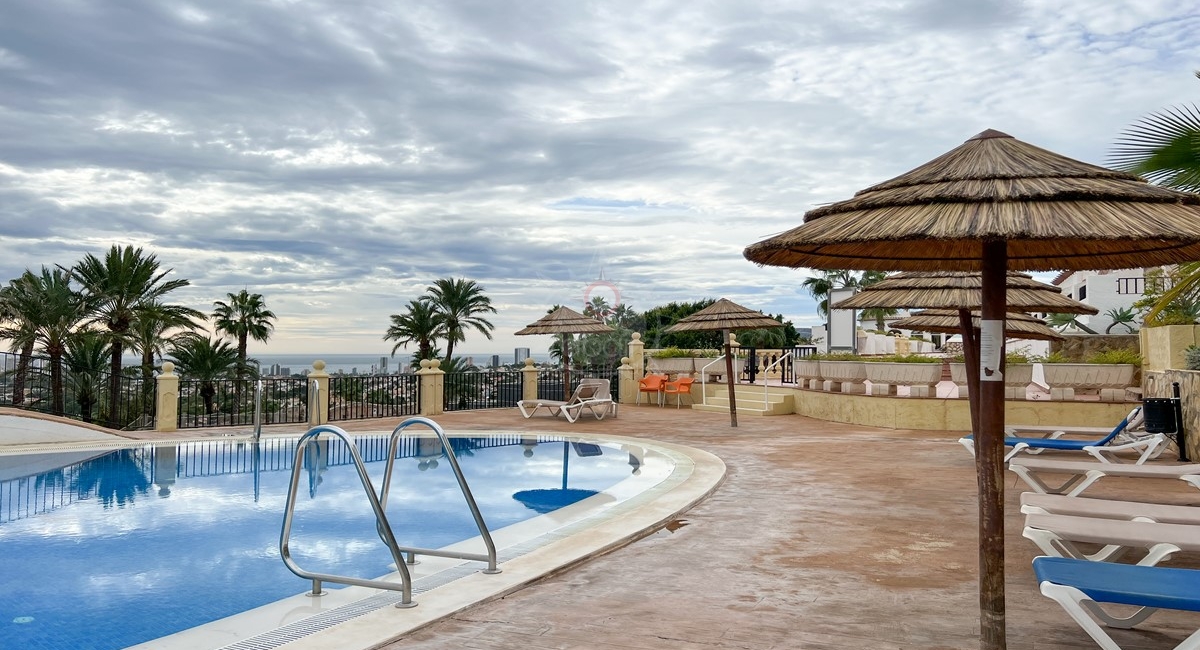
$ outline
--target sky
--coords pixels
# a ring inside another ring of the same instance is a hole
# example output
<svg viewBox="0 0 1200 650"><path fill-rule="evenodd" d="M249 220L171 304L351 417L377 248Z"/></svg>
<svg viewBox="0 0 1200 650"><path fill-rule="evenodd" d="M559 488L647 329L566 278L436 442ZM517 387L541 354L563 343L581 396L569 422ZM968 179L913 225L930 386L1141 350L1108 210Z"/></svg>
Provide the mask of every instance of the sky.
<svg viewBox="0 0 1200 650"><path fill-rule="evenodd" d="M502 0L354 1L0 0L0 282L43 266L68 265L115 244L141 246L191 286L171 294L175 301L210 313L213 302L243 289L262 294L278 317L270 344L252 343L251 353L387 353L393 344L382 339L390 320L438 278L468 278L481 285L497 310L492 341L472 332L455 352L510 354L515 346L544 352L552 338L513 336L558 303L580 310L589 296L644 310L668 303L723 297L806 326L820 323L814 302L800 284L813 270L759 267L741 255L746 246L801 224L804 212L905 172L989 128L1088 163L1104 164L1121 132L1150 112L1195 101L1200 92L1200 7L1184 0L861 0L519 2Z"/></svg>

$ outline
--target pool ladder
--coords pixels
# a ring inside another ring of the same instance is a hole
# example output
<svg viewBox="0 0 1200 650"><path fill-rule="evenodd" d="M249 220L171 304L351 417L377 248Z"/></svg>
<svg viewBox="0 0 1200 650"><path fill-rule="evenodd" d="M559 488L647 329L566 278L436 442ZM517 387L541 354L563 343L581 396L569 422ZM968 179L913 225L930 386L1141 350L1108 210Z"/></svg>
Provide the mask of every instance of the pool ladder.
<svg viewBox="0 0 1200 650"><path fill-rule="evenodd" d="M427 418L413 417L404 421L393 430L389 440L389 449L382 488L377 495L356 445L345 431L333 425L320 425L312 428L300 437L297 446L280 539L280 553L286 567L299 577L313 581L310 596L323 596L322 581L402 592L401 600L395 607L412 607L416 605L412 600L412 582L408 564L415 564L416 554L487 562L486 574L496 574L502 572L497 566L496 548L446 435L439 425ZM341 439L349 450L361 482L376 519L378 534L391 553L400 578L400 583L308 571L298 566L291 556L289 544L306 445L313 443L320 434L329 434ZM393 469L401 435L410 425L421 424L431 428L439 439L488 552L482 554L399 546L385 513ZM404 560L403 554L408 552L408 562Z"/></svg>

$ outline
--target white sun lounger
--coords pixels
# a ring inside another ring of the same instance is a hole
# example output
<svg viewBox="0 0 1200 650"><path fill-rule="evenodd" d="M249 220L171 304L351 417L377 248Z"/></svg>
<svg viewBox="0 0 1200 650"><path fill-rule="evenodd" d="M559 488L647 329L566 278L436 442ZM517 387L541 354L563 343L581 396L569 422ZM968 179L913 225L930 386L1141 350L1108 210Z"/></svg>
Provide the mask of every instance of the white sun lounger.
<svg viewBox="0 0 1200 650"><path fill-rule="evenodd" d="M616 403L612 400L608 380L600 379L582 379L569 400L521 400L517 402L517 407L525 418L530 418L542 410L553 416L563 415L570 422L575 422L586 410L599 420L611 413L616 414Z"/></svg>
<svg viewBox="0 0 1200 650"><path fill-rule="evenodd" d="M1020 494L1021 512L1025 514L1055 514L1102 518L1196 525L1200 525L1200 507L1077 497L1055 494L1043 494L1030 492Z"/></svg>
<svg viewBox="0 0 1200 650"><path fill-rule="evenodd" d="M1053 599L1082 627L1103 650L1121 650L1120 646L1092 617L1110 627L1129 629L1142 622L1159 609L1200 611L1200 570L1093 562L1053 557L1037 557L1032 564L1043 595ZM1102 602L1138 607L1134 613L1126 617L1116 617L1100 608ZM1200 650L1200 629L1178 645L1174 650Z"/></svg>
<svg viewBox="0 0 1200 650"><path fill-rule="evenodd" d="M1146 478L1180 479L1200 489L1200 464L1178 465L1135 465L1034 458L1012 458L1007 467L1019 476L1036 492L1046 494L1064 494L1075 497L1093 484L1106 476ZM1070 476L1062 485L1052 486L1041 479L1041 474L1065 474Z"/></svg>
<svg viewBox="0 0 1200 650"><path fill-rule="evenodd" d="M1047 555L1099 561L1115 560L1132 548L1145 548L1148 554L1137 564L1145 566L1153 566L1176 552L1200 550L1200 526L1181 524L1123 520L1065 515L1027 514L1023 535L1032 541ZM1090 554L1077 547L1079 543L1105 545L1101 550Z"/></svg>
<svg viewBox="0 0 1200 650"><path fill-rule="evenodd" d="M1140 407L1136 407L1112 429L1051 427L1006 427L1005 445L1011 448L1004 458L1005 463L1021 453L1038 454L1046 450L1073 451L1085 451L1101 462L1119 462L1120 458L1117 454L1129 451L1139 454L1133 462L1137 465L1157 456L1168 446L1168 438L1163 434L1149 434L1137 435L1130 433L1130 429L1141 422ZM972 434L958 440L970 453L974 455L974 439ZM1068 434L1091 434L1091 438L1086 440L1063 438ZM1016 433L1042 433L1042 437L1017 436Z"/></svg>

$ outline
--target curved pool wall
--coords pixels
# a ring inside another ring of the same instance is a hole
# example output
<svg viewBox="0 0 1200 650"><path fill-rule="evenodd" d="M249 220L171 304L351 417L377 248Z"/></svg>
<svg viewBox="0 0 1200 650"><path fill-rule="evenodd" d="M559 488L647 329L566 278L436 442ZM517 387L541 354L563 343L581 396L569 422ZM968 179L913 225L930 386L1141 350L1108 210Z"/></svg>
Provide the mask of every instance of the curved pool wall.
<svg viewBox="0 0 1200 650"><path fill-rule="evenodd" d="M399 593L352 587L327 590L327 595L316 598L300 595L310 583L292 576L289 586L294 596L151 641L137 648L277 648L372 647L478 602L505 594L548 573L622 545L658 528L714 490L724 475L724 465L715 457L696 450L639 439L598 435L581 442L603 445L605 453L628 457L629 476L594 496L547 514L493 530L503 572L496 576L479 574L480 563L425 557L413 568L415 609L397 609L389 606L399 601ZM570 449L558 435L541 433L534 460L548 461L560 449ZM180 607L203 607L213 598L182 582L177 585ZM95 455L113 447L87 443L55 445L79 456ZM477 553L482 544L477 538L452 545ZM522 436L520 432L489 434L495 438ZM217 439L229 445L246 444L243 439ZM490 435L472 432L459 434L477 437ZM146 446L144 441L118 447ZM372 434L356 432L355 438ZM570 488L577 487L573 474ZM363 541L379 545L377 539Z"/></svg>

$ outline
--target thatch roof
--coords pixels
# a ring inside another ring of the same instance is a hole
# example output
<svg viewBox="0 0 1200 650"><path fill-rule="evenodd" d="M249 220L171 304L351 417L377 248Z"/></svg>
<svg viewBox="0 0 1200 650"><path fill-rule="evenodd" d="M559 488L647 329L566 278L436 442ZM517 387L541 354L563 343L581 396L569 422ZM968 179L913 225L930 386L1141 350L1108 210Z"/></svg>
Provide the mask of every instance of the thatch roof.
<svg viewBox="0 0 1200 650"><path fill-rule="evenodd" d="M613 332L613 328L601 322L586 316L567 307L561 307L515 333L517 335L568 334L583 334Z"/></svg>
<svg viewBox="0 0 1200 650"><path fill-rule="evenodd" d="M746 308L726 299L722 298L710 306L680 320L663 331L667 332L751 329L781 327L782 323L757 311Z"/></svg>
<svg viewBox="0 0 1200 650"><path fill-rule="evenodd" d="M759 264L810 268L890 270L980 270L984 240L1006 240L1009 269L1037 270L1137 268L1200 259L1200 195L1150 185L1136 176L1077 161L1023 142L999 131L987 130L941 156L902 175L858 192L853 198L808 211L801 226L746 247L744 257Z"/></svg>
<svg viewBox="0 0 1200 650"><path fill-rule="evenodd" d="M914 331L935 332L956 334L961 333L959 316L956 310L942 310L930 309L915 313L909 317L890 322L889 327ZM1009 312L1006 317L1004 327L1006 336L1032 340L1063 340L1063 336L1048 326L1042 321L1027 314L1016 312ZM978 310L971 313L974 328L979 329L980 317Z"/></svg>
<svg viewBox="0 0 1200 650"><path fill-rule="evenodd" d="M855 295L832 305L832 309L867 309L871 308L912 309L930 309L953 308L979 309L981 305L981 273L935 271L931 272L909 272L896 274L863 289ZM1009 272L1006 279L1007 310L1020 312L1039 311L1055 313L1096 314L1098 309L1062 295L1060 288L1040 282L1023 273Z"/></svg>

